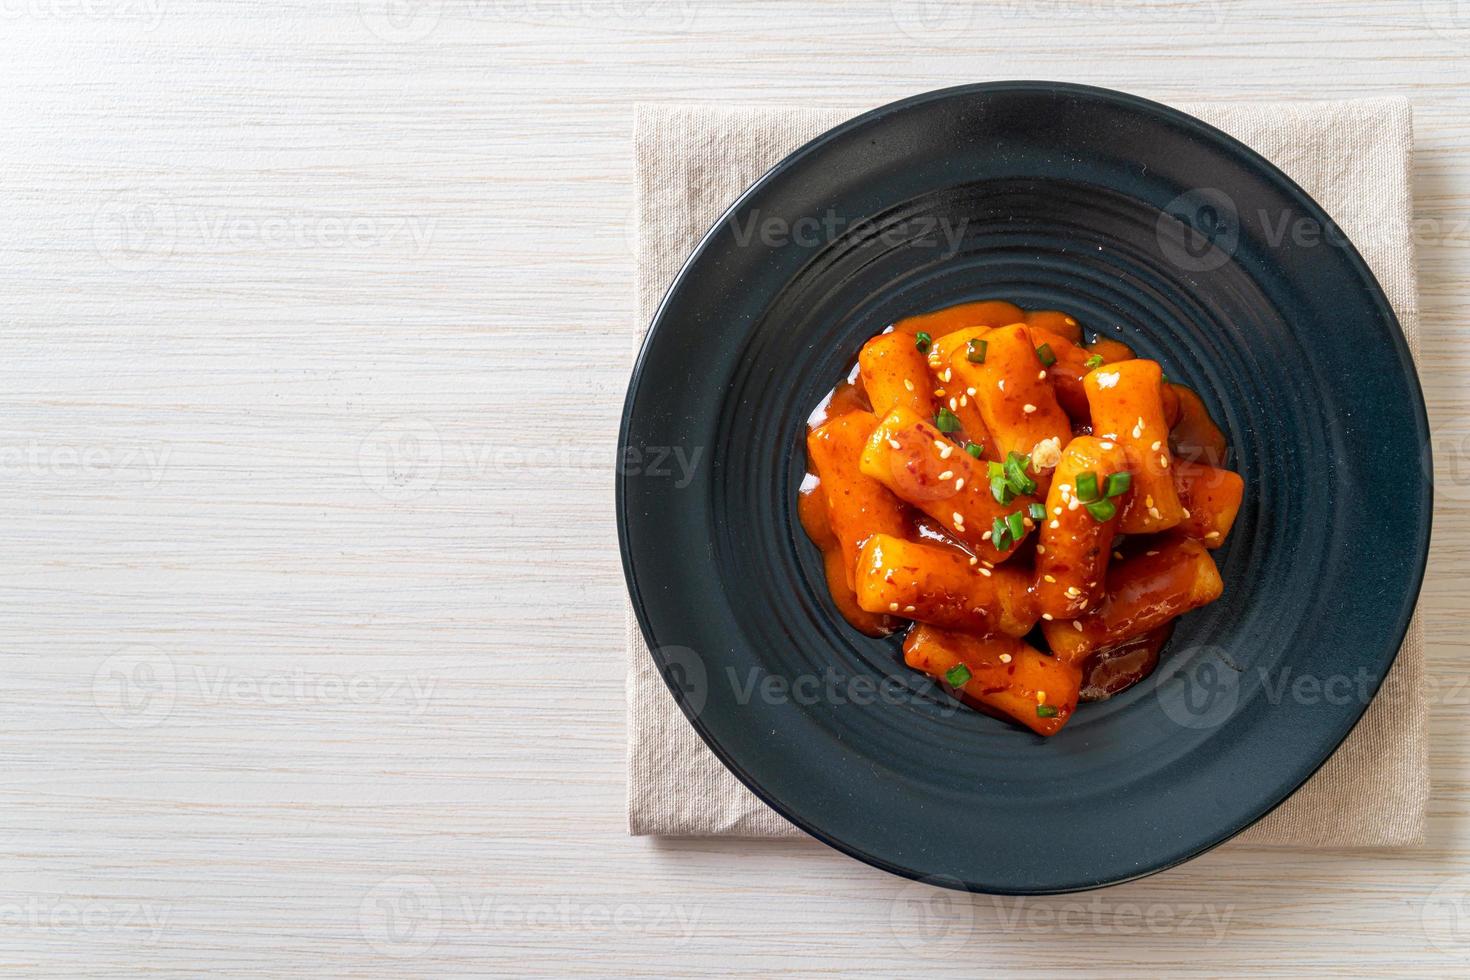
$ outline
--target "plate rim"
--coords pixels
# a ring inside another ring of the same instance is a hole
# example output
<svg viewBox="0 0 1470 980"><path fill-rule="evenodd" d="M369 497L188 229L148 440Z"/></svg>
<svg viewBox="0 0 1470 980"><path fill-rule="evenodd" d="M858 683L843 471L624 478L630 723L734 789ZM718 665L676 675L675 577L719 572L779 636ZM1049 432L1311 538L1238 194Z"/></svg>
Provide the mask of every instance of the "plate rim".
<svg viewBox="0 0 1470 980"><path fill-rule="evenodd" d="M1362 720L1398 658L1419 603L1428 563L1434 516L1434 479L1431 432L1422 383L1402 325L1382 286L1355 245L1319 203L1280 168L1242 141L1178 108L1115 89L1068 82L1022 79L967 83L917 93L856 114L797 146L747 187L718 216L683 261L654 310L633 365L621 413L616 450L620 460L628 440L649 354L674 295L680 290L728 220L759 192L827 143L880 119L931 102L978 95L1020 92L1082 96L1161 116L1199 138L1244 158L1260 176L1275 182L1329 232L1337 231L1343 253L1386 318L1387 333L1408 384L1417 427L1418 455L1425 473L1422 530L1416 543L1417 561L1390 634L1398 637L1372 690L1333 745L1287 792L1227 833L1160 864L1107 881L1047 888L1007 888L948 875L943 882L831 837L766 792L752 776L714 740L656 656L658 648L632 560L627 511L627 475L614 466L615 515L623 575L630 605L658 674L692 728L723 766L763 803L803 832L845 855L901 878L970 893L1010 896L1037 896L1080 893L1136 881L1175 868L1221 846L1261 821L1287 801L1333 757Z"/></svg>

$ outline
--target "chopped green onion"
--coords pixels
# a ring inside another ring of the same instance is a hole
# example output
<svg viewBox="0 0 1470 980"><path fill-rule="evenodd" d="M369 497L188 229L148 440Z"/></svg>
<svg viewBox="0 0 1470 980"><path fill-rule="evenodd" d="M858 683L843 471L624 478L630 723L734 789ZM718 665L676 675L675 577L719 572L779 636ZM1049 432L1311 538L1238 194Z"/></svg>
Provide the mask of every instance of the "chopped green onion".
<svg viewBox="0 0 1470 980"><path fill-rule="evenodd" d="M1099 499L1100 495L1097 477L1095 473L1088 471L1078 475L1076 479L1076 495L1084 504Z"/></svg>
<svg viewBox="0 0 1470 980"><path fill-rule="evenodd" d="M932 344L932 337L929 333L920 331L916 335L915 348L922 354L926 354L930 351Z"/></svg>
<svg viewBox="0 0 1470 980"><path fill-rule="evenodd" d="M1004 477L1000 476L990 478L990 489L995 500L1003 506L1009 504L1012 500L1014 496L1009 487Z"/></svg>
<svg viewBox="0 0 1470 980"><path fill-rule="evenodd" d="M1058 710L1055 706L1042 704L1037 706L1036 711L1038 717L1047 718L1051 718L1057 716Z"/></svg>
<svg viewBox="0 0 1470 980"><path fill-rule="evenodd" d="M1001 463L994 461L989 461L987 465L987 476L992 480L997 478L1004 479L1005 474L1004 469Z"/></svg>
<svg viewBox="0 0 1470 980"><path fill-rule="evenodd" d="M1104 358L1099 354L1093 354L1084 362L1084 366L1090 369L1094 369L1100 366L1104 363Z"/></svg>
<svg viewBox="0 0 1470 980"><path fill-rule="evenodd" d="M1050 347L1048 343L1044 343L1036 348L1036 353L1040 361L1045 367L1049 367L1056 363L1057 358Z"/></svg>
<svg viewBox="0 0 1470 980"><path fill-rule="evenodd" d="M968 442L965 448L967 453L977 459L981 458L984 448L982 444L972 442Z"/></svg>
<svg viewBox="0 0 1470 980"><path fill-rule="evenodd" d="M1105 522L1110 519L1116 514L1117 506L1112 499L1102 499L1087 504L1086 508L1093 518L1099 522Z"/></svg>
<svg viewBox="0 0 1470 980"><path fill-rule="evenodd" d="M1105 497L1112 498L1118 496L1126 492L1131 487L1131 472L1123 471L1109 475L1106 482Z"/></svg>
<svg viewBox="0 0 1470 980"><path fill-rule="evenodd" d="M946 682L951 686L957 688L961 687L972 677L972 673L966 664L961 663L955 665L948 670L945 675Z"/></svg>
<svg viewBox="0 0 1470 980"><path fill-rule="evenodd" d="M985 362L988 345L988 341L981 339L975 338L968 341L967 359L971 362L979 364Z"/></svg>
<svg viewBox="0 0 1470 980"><path fill-rule="evenodd" d="M992 528L992 535L991 542L994 547L999 550L1005 550L1009 547L1008 538L1009 532L1005 520L999 517L994 520Z"/></svg>
<svg viewBox="0 0 1470 980"><path fill-rule="evenodd" d="M1014 511L1006 517L1006 523L1007 529L1014 540L1019 542L1025 534L1024 516L1021 511Z"/></svg>
<svg viewBox="0 0 1470 980"><path fill-rule="evenodd" d="M951 433L960 429L961 425L957 417L947 408L941 407L936 415L935 426L943 433Z"/></svg>
<svg viewBox="0 0 1470 980"><path fill-rule="evenodd" d="M1044 505L1038 502L1033 502L1028 505L1028 512L1030 517L1034 520L1039 521L1044 519L1046 511Z"/></svg>
<svg viewBox="0 0 1470 980"><path fill-rule="evenodd" d="M1030 462L1030 457L1011 451L1007 456L1004 466L1007 484L1015 494L1028 494L1034 492L1037 488L1036 482L1025 474L1025 470Z"/></svg>

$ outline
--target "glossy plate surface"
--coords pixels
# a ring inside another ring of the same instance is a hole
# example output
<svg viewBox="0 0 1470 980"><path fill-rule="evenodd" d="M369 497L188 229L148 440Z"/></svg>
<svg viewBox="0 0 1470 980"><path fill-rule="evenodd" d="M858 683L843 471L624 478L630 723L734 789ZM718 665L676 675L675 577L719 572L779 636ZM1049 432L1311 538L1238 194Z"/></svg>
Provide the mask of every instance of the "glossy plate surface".
<svg viewBox="0 0 1470 980"><path fill-rule="evenodd" d="M1228 839L1278 804L1319 767L1359 718L1395 657L1419 590L1428 548L1431 501L1427 422L1421 393L1398 323L1370 272L1317 205L1270 164L1228 136L1180 112L1121 93L1050 82L973 85L919 96L855 118L801 148L753 186L699 245L661 305L635 369L625 408L619 447L644 459L681 452L695 467L621 467L617 515L624 566L637 615L654 656L688 718L723 762L767 803L815 837L882 869L955 887L999 893L1052 893L1115 883L1166 868ZM819 555L796 520L805 418L871 335L903 316L983 297L1072 312L1090 329L1121 338L1200 394L1226 432L1247 492L1231 541L1216 554L1226 585L1222 600L1183 619L1154 676L1109 702L1083 706L1066 729L1050 741L961 707L902 664L897 640L869 640L845 625L828 603ZM1282 221L1317 222L1322 238L1275 234Z"/></svg>

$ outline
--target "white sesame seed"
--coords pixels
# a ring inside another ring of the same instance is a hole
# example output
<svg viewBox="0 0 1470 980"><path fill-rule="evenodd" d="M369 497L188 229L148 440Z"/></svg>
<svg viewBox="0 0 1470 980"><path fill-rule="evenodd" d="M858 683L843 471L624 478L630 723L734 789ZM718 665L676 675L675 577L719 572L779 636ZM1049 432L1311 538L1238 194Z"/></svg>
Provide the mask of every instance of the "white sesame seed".
<svg viewBox="0 0 1470 980"><path fill-rule="evenodd" d="M891 448L898 450L902 448L900 443L895 439L891 438L887 441Z"/></svg>
<svg viewBox="0 0 1470 980"><path fill-rule="evenodd" d="M1112 557L1118 560L1122 560L1123 556L1120 552L1116 550L1112 552Z"/></svg>
<svg viewBox="0 0 1470 980"><path fill-rule="evenodd" d="M1151 507L1148 511L1149 515L1156 520L1162 520L1162 516L1159 510L1155 507Z"/></svg>
<svg viewBox="0 0 1470 980"><path fill-rule="evenodd" d="M1037 407L1033 404L1028 403L1023 406L1023 412L1027 414L1031 414L1037 411Z"/></svg>
<svg viewBox="0 0 1470 980"><path fill-rule="evenodd" d="M1160 453L1158 457L1159 465L1162 468L1167 468L1169 464L1166 454Z"/></svg>
<svg viewBox="0 0 1470 980"><path fill-rule="evenodd" d="M1044 545L1038 544L1036 547L1036 554L1045 554L1046 550Z"/></svg>
<svg viewBox="0 0 1470 980"><path fill-rule="evenodd" d="M991 539L992 535L992 531L988 530L983 533L981 537L982 541L987 541Z"/></svg>
<svg viewBox="0 0 1470 980"><path fill-rule="evenodd" d="M1054 519L1055 520L1050 521L1048 526L1052 529L1056 529L1059 528L1059 521Z"/></svg>
<svg viewBox="0 0 1470 980"><path fill-rule="evenodd" d="M1036 701L1038 705L1045 704L1047 697L1045 690L1038 690L1036 693Z"/></svg>
<svg viewBox="0 0 1470 980"><path fill-rule="evenodd" d="M1104 450L1112 450L1115 446L1114 442L1108 441L1104 441L1100 443L1100 447Z"/></svg>
<svg viewBox="0 0 1470 980"><path fill-rule="evenodd" d="M957 398L949 398L949 406L952 411L957 410L958 406L959 407Z"/></svg>
<svg viewBox="0 0 1470 980"><path fill-rule="evenodd" d="M1145 552L1146 556L1154 556L1159 554L1159 551L1155 550L1150 550Z"/></svg>
<svg viewBox="0 0 1470 980"><path fill-rule="evenodd" d="M1011 655L1007 653L1003 653L999 655L1000 662L1005 663L1010 663L1013 659Z"/></svg>
<svg viewBox="0 0 1470 980"><path fill-rule="evenodd" d="M1149 508L1154 508L1155 501L1152 495L1147 495L1145 501L1145 506Z"/></svg>
<svg viewBox="0 0 1470 980"><path fill-rule="evenodd" d="M1083 631L1082 624L1077 620L1073 620L1072 625L1075 630L1079 632Z"/></svg>
<svg viewBox="0 0 1470 980"><path fill-rule="evenodd" d="M1160 450L1161 446L1161 441L1157 440L1151 444L1151 450L1156 452Z"/></svg>
<svg viewBox="0 0 1470 980"><path fill-rule="evenodd" d="M973 566L977 565L979 559L975 556L971 556L969 560L969 565Z"/></svg>
<svg viewBox="0 0 1470 980"><path fill-rule="evenodd" d="M993 573L989 569L983 568L978 569L982 575L986 577L991 577Z"/></svg>
<svg viewBox="0 0 1470 980"><path fill-rule="evenodd" d="M953 451L953 444L946 444L939 452L940 459L944 460L949 458Z"/></svg>
<svg viewBox="0 0 1470 980"><path fill-rule="evenodd" d="M1004 392L1005 383L1005 379L1003 378L998 380L997 385L998 389Z"/></svg>
<svg viewBox="0 0 1470 980"><path fill-rule="evenodd" d="M1068 500L1067 506L1068 510L1074 511L1078 509L1080 505L1080 500L1074 496Z"/></svg>
<svg viewBox="0 0 1470 980"><path fill-rule="evenodd" d="M952 512L952 518L953 522L957 524L961 524L965 521L963 515L958 512Z"/></svg>
<svg viewBox="0 0 1470 980"><path fill-rule="evenodd" d="M1049 574L1042 576L1046 582L1051 583L1055 583L1056 581L1055 577Z"/></svg>
<svg viewBox="0 0 1470 980"><path fill-rule="evenodd" d="M952 372L950 368L946 368L941 376L941 380L947 384L951 381L952 376Z"/></svg>
<svg viewBox="0 0 1470 980"><path fill-rule="evenodd" d="M959 400L961 407L968 405L968 395L961 395Z"/></svg>
<svg viewBox="0 0 1470 980"><path fill-rule="evenodd" d="M955 489L957 492L962 490L965 484L964 478L957 478L955 485Z"/></svg>
<svg viewBox="0 0 1470 980"><path fill-rule="evenodd" d="M1045 370L1038 371L1038 380L1045 380L1047 375Z"/></svg>
<svg viewBox="0 0 1470 980"><path fill-rule="evenodd" d="M906 389L911 392L915 390L915 387L911 380L906 378L902 381Z"/></svg>
<svg viewBox="0 0 1470 980"><path fill-rule="evenodd" d="M937 449L941 452L941 454L950 448L951 444L943 440L933 440L933 443Z"/></svg>
<svg viewBox="0 0 1470 980"><path fill-rule="evenodd" d="M938 480L945 481L953 479L953 472L950 470L946 470L939 474Z"/></svg>
<svg viewBox="0 0 1470 980"><path fill-rule="evenodd" d="M966 390L966 395L973 397L977 395L977 390L973 387L968 387Z"/></svg>
<svg viewBox="0 0 1470 980"><path fill-rule="evenodd" d="M1211 531L1205 535L1205 539L1210 539L1222 537L1219 531Z"/></svg>
<svg viewBox="0 0 1470 980"><path fill-rule="evenodd" d="M1075 598L1080 595L1080 590L1074 586L1069 586L1065 591L1065 595L1069 598Z"/></svg>
<svg viewBox="0 0 1470 980"><path fill-rule="evenodd" d="M1048 613L1043 613L1041 617L1044 620L1049 621L1053 621L1053 616Z"/></svg>
<svg viewBox="0 0 1470 980"><path fill-rule="evenodd" d="M890 612L897 612L899 608L899 604L896 602L891 602L889 605Z"/></svg>
<svg viewBox="0 0 1470 980"><path fill-rule="evenodd" d="M1076 326L1078 322L1069 316L1065 316L1064 319L1064 323L1068 326Z"/></svg>
<svg viewBox="0 0 1470 980"><path fill-rule="evenodd" d="M905 606L904 611L907 613L912 613L916 611L916 607L912 604Z"/></svg>

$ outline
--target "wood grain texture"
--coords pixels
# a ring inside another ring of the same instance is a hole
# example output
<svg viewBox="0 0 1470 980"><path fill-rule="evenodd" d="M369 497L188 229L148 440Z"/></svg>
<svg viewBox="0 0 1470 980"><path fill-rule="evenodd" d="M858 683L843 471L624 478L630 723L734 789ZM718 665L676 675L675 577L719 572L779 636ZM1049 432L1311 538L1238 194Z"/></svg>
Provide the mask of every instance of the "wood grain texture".
<svg viewBox="0 0 1470 980"><path fill-rule="evenodd" d="M19 976L770 975L1140 975L1463 974L1470 965L1470 672L1463 623L1470 556L1470 205L1470 15L1453 2L1012 2L972 6L906 2L696 4L690 0L306 1L20 0L0 7L0 72L7 94L0 153L0 829L0 968ZM1166 100L1407 96L1415 102L1424 358L1439 481L1434 548L1424 604L1432 687L1434 792L1428 847L1404 854L1259 852L1228 846L1176 870L1097 894L1016 902L939 893L872 871L814 843L656 842L623 835L622 599L608 471L631 354L631 113L637 100L875 103L958 81L1039 76L1107 85Z"/></svg>

